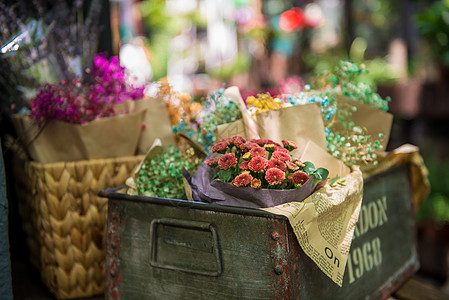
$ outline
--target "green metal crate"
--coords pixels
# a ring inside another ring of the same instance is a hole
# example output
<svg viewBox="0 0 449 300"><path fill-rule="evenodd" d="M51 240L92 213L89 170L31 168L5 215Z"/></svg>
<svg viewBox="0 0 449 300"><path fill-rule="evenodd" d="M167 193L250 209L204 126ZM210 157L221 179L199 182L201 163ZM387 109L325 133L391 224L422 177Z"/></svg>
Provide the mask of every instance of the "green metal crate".
<svg viewBox="0 0 449 300"><path fill-rule="evenodd" d="M403 165L365 180L363 202L345 273L343 286L339 287L328 278L302 250L286 217L269 213L261 210L208 204L179 200L127 195L119 192L119 188L103 191L99 195L109 198L106 274L106 299L338 299L379 299L386 298L417 270L418 264L415 243L415 234L410 184L407 165Z"/></svg>

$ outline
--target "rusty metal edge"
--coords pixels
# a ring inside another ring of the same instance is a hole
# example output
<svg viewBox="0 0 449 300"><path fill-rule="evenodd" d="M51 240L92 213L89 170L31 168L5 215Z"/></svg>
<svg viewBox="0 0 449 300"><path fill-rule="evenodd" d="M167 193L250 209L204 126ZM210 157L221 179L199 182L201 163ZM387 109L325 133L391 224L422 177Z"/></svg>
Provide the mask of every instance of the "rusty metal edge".
<svg viewBox="0 0 449 300"><path fill-rule="evenodd" d="M126 185L114 188L100 191L98 194L99 196L122 201L142 202L170 206L214 211L219 212L238 214L280 219L288 219L284 216L271 213L260 209L248 208L233 206L228 206L198 202L194 202L186 200L164 198L135 195L132 195L116 192L122 189L126 188Z"/></svg>

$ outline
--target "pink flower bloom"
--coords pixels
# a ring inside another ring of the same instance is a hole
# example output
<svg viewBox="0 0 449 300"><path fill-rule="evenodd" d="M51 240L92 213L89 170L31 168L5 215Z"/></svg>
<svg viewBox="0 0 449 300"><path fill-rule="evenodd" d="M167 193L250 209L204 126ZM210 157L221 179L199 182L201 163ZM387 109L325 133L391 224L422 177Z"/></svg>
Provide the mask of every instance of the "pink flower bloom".
<svg viewBox="0 0 449 300"><path fill-rule="evenodd" d="M217 157L213 158L211 158L204 161L204 163L212 167L216 167L214 166L218 165L219 158Z"/></svg>
<svg viewBox="0 0 449 300"><path fill-rule="evenodd" d="M244 149L243 146L246 142L246 141L243 137L239 136L235 136L233 137L232 138L232 143L237 147L242 150Z"/></svg>
<svg viewBox="0 0 449 300"><path fill-rule="evenodd" d="M244 170L248 170L249 168L248 163L249 165L249 161L242 161L244 162L240 163L240 166L239 164L240 169Z"/></svg>
<svg viewBox="0 0 449 300"><path fill-rule="evenodd" d="M268 169L273 168L277 168L283 171L284 172L288 171L287 170L286 164L282 161L278 159L274 158L270 158L272 159L268 160Z"/></svg>
<svg viewBox="0 0 449 300"><path fill-rule="evenodd" d="M245 174L241 174L235 177L233 181L231 183L235 186L240 187L244 186L248 186L251 182L253 178L250 174L243 173Z"/></svg>
<svg viewBox="0 0 449 300"><path fill-rule="evenodd" d="M249 141L257 144L262 147L267 144L273 144L279 146L281 145L269 139L253 139Z"/></svg>
<svg viewBox="0 0 449 300"><path fill-rule="evenodd" d="M235 153L229 153L222 155L219 159L218 164L220 168L221 169L226 170L233 166L237 164L237 160L234 154Z"/></svg>
<svg viewBox="0 0 449 300"><path fill-rule="evenodd" d="M295 164L291 162L286 162L286 165L289 172L294 172L300 169L299 168L296 164Z"/></svg>
<svg viewBox="0 0 449 300"><path fill-rule="evenodd" d="M265 178L268 182L270 185L274 185L281 184L285 179L285 173L281 170L277 168L270 168L266 173Z"/></svg>
<svg viewBox="0 0 449 300"><path fill-rule="evenodd" d="M228 144L226 142L220 141L220 142L211 147L211 152L216 153L225 153L228 148Z"/></svg>
<svg viewBox="0 0 449 300"><path fill-rule="evenodd" d="M275 146L274 151L278 151L280 152L287 153L288 155L289 151L288 150L280 146Z"/></svg>
<svg viewBox="0 0 449 300"><path fill-rule="evenodd" d="M274 151L272 155L272 157L280 160L285 162L290 161L291 161L291 156L286 153L279 151Z"/></svg>
<svg viewBox="0 0 449 300"><path fill-rule="evenodd" d="M265 149L261 147L255 147L250 150L250 153L252 157L261 156L263 157L265 154Z"/></svg>
<svg viewBox="0 0 449 300"><path fill-rule="evenodd" d="M251 182L251 187L255 189L259 189L261 186L261 180L260 180L256 178L254 178Z"/></svg>
<svg viewBox="0 0 449 300"><path fill-rule="evenodd" d="M255 143L250 142L246 142L243 146L242 144L242 150L247 151L248 151L255 147L259 147L260 146Z"/></svg>
<svg viewBox="0 0 449 300"><path fill-rule="evenodd" d="M300 167L303 167L301 168L305 167L305 164L300 161L299 159L295 159L294 161L293 159L293 163Z"/></svg>
<svg viewBox="0 0 449 300"><path fill-rule="evenodd" d="M254 157L249 161L248 166L251 171L258 173L264 171L267 166L268 162L265 158L258 156L259 157Z"/></svg>
<svg viewBox="0 0 449 300"><path fill-rule="evenodd" d="M298 148L298 146L292 141L286 140L282 140L282 143L284 147L285 148L290 151L291 151Z"/></svg>
<svg viewBox="0 0 449 300"><path fill-rule="evenodd" d="M301 185L305 183L309 178L309 177L305 172L301 171L295 171L297 172L293 173L293 183L296 184L301 184Z"/></svg>

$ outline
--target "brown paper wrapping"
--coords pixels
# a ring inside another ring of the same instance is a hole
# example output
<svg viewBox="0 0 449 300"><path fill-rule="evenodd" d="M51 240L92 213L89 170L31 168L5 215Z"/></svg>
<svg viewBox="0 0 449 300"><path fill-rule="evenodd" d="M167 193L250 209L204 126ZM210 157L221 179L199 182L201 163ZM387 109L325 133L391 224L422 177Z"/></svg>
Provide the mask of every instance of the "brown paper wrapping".
<svg viewBox="0 0 449 300"><path fill-rule="evenodd" d="M344 96L338 95L337 94L336 98L339 103L338 106L345 104L355 106L357 110L352 112L351 121L357 126L363 127L367 129L367 134L371 136L375 139L378 139L379 134L382 133L384 136L381 143L384 149L386 149L390 134L393 118L392 114L373 107L369 105L356 101ZM344 129L339 122L333 123L332 131L337 133Z"/></svg>
<svg viewBox="0 0 449 300"><path fill-rule="evenodd" d="M162 98L145 97L144 99L133 101L129 100L115 107L117 112L132 113L144 112L142 123L141 132L137 147L137 154L142 155L146 154L156 139L160 139L161 142L164 148L171 144L175 144L174 134L172 132L171 125L166 105Z"/></svg>
<svg viewBox="0 0 449 300"><path fill-rule="evenodd" d="M144 111L138 113L122 115L95 120L84 125L76 124L53 120L49 121L41 128L26 115L13 115L13 121L14 125L26 149L32 160L42 163L50 163L62 161L73 161L94 159L101 158L109 158L135 155L137 145L140 135L140 131Z"/></svg>
<svg viewBox="0 0 449 300"><path fill-rule="evenodd" d="M270 139L277 142L281 142L284 139L293 141L298 145L298 149L293 152L293 156L303 152L308 141L311 140L320 147L326 150L326 141L324 127L322 119L320 107L318 103L312 103L310 104L294 106L282 108L279 110L273 110L262 113L256 115L258 131L260 137Z"/></svg>

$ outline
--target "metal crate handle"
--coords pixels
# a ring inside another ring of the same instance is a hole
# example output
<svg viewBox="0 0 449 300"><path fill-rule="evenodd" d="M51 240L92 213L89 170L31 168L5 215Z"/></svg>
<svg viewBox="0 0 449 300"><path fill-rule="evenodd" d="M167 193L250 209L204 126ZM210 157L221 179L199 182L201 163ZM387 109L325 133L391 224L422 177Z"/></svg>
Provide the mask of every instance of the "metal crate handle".
<svg viewBox="0 0 449 300"><path fill-rule="evenodd" d="M150 248L149 252L150 256L150 265L154 267L197 274L216 277L222 274L222 261L219 247L217 230L215 228L211 223L179 219L163 218L159 218L157 219L153 219L150 225ZM158 236L157 226L162 225L170 226L174 228L178 228L190 230L195 230L201 232L210 232L212 240L212 250L215 260L216 270L204 270L178 265L174 261L168 262L162 262L158 260L158 241L162 240L163 236Z"/></svg>

